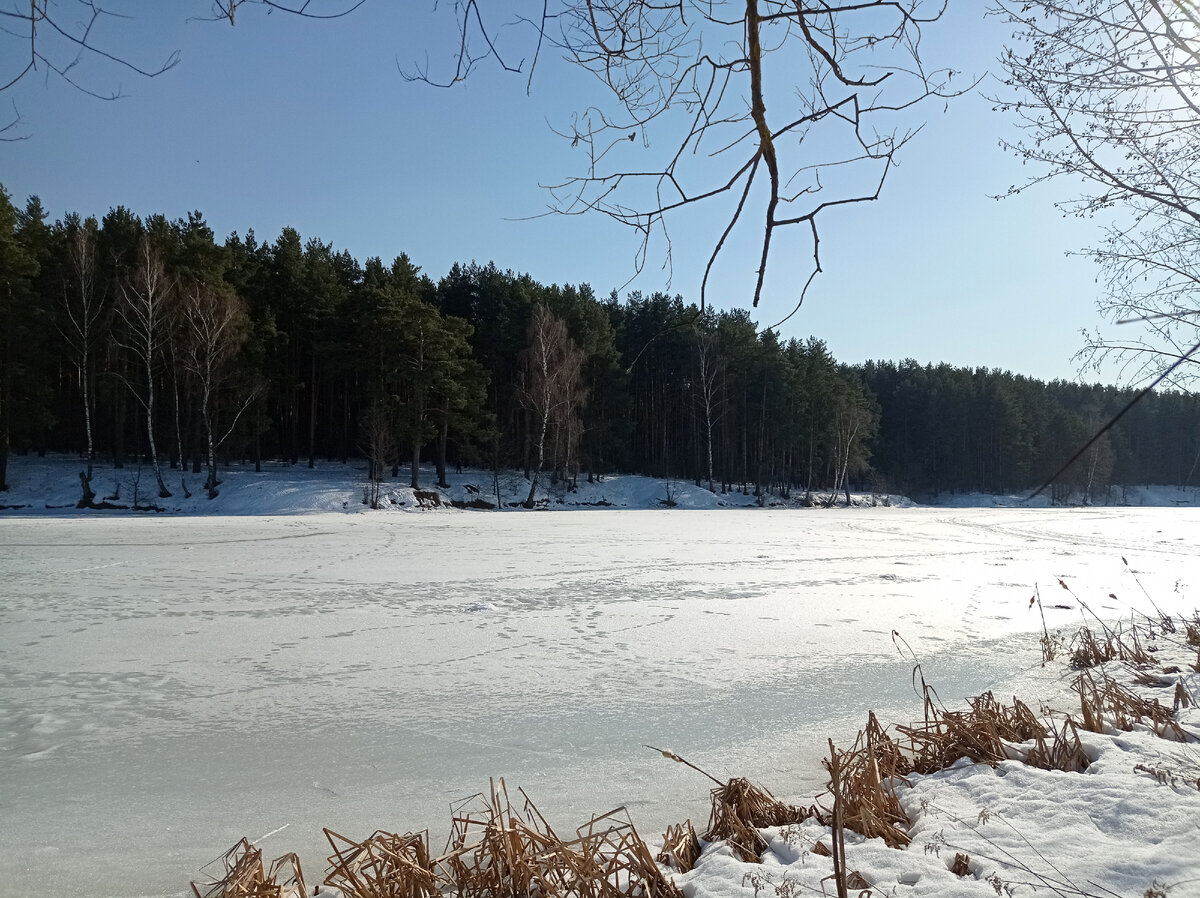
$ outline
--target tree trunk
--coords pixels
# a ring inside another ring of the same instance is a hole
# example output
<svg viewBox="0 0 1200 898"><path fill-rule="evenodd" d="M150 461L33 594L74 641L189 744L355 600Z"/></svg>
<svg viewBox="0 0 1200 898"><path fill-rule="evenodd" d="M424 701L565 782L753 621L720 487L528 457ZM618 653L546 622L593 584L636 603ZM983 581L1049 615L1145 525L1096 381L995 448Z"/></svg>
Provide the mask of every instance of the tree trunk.
<svg viewBox="0 0 1200 898"><path fill-rule="evenodd" d="M493 482L497 511L503 508L499 481L499 434L497 429L493 435Z"/></svg>
<svg viewBox="0 0 1200 898"><path fill-rule="evenodd" d="M147 352L145 365L147 381L146 421L148 444L152 464L158 487L158 498L168 498L172 495L165 485L159 461L154 433L153 418L155 399L155 394L150 352Z"/></svg>
<svg viewBox="0 0 1200 898"><path fill-rule="evenodd" d="M186 469L185 456L180 417L180 403L178 377L177 373L172 376L173 405L178 467L182 471ZM174 351L172 347L172 367L177 370L177 363L174 357ZM172 469L176 466L171 464Z"/></svg>
<svg viewBox="0 0 1200 898"><path fill-rule="evenodd" d="M436 446L437 485L444 489L449 487L446 477L447 466L446 462L448 439L448 413L444 408Z"/></svg>
<svg viewBox="0 0 1200 898"><path fill-rule="evenodd" d="M113 446L112 450L113 466L117 469L123 469L125 465L125 443L127 416L127 401L125 391L120 391L114 399Z"/></svg>
<svg viewBox="0 0 1200 898"><path fill-rule="evenodd" d="M93 464L95 455L90 402L90 382L88 366L90 362L85 352L81 369L82 385L84 400L85 434L86 432L87 454L86 477L90 484L93 473Z"/></svg>
<svg viewBox="0 0 1200 898"><path fill-rule="evenodd" d="M216 488L218 484L215 457L215 446L210 413L210 392L206 383L202 396L201 412L205 433L207 449L206 460L208 474L205 485L209 500L216 498L218 492Z"/></svg>
<svg viewBox="0 0 1200 898"><path fill-rule="evenodd" d="M310 395L310 406L308 452L308 467L311 469L315 467L315 435L318 404L317 387L317 364L315 351L311 362Z"/></svg>
<svg viewBox="0 0 1200 898"><path fill-rule="evenodd" d="M548 424L549 415L544 413L541 417L540 435L537 443L537 463L531 479L529 494L524 504L526 508L533 508L535 493L538 486L544 462L544 447Z"/></svg>

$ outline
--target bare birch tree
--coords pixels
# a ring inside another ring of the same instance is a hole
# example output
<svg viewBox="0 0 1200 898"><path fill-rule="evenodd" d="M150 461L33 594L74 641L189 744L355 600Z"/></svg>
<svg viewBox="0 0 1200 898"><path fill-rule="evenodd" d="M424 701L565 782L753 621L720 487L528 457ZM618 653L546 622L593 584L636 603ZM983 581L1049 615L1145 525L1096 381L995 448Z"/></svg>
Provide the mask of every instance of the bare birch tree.
<svg viewBox="0 0 1200 898"><path fill-rule="evenodd" d="M698 331L695 338L696 358L696 400L703 427L705 458L705 470L708 491L714 492L714 454L713 450L714 430L724 411L720 387L720 380L724 372L724 361L720 353L717 335Z"/></svg>
<svg viewBox="0 0 1200 898"><path fill-rule="evenodd" d="M246 337L248 315L243 303L232 290L224 286L195 282L188 285L181 291L179 312L184 326L179 349L181 364L194 378L199 396L201 420L205 431L207 476L205 486L210 499L217 495L216 452L232 432L243 412L255 398L257 391L251 390L237 402L237 408L223 433L218 436L215 404L219 394L233 376L235 359Z"/></svg>
<svg viewBox="0 0 1200 898"><path fill-rule="evenodd" d="M97 223L93 217L83 221L76 219L68 221L66 252L71 280L63 286L63 323L60 330L69 348L78 375L82 399L86 441L86 482L90 485L95 457L93 426L94 385L92 381L93 351L102 320L107 310L107 293L97 275L96 245Z"/></svg>
<svg viewBox="0 0 1200 898"><path fill-rule="evenodd" d="M383 483L387 475L388 468L393 462L397 454L395 411L388 396L375 399L361 417L360 426L363 439L363 448L368 464L368 481L364 491L364 503L374 510L380 508L383 492Z"/></svg>
<svg viewBox="0 0 1200 898"><path fill-rule="evenodd" d="M126 278L119 282L120 297L116 305L117 314L124 326L116 341L134 357L143 381L137 385L126 381L144 413L149 453L156 479L160 499L172 496L164 483L155 437L156 389L157 368L171 322L175 285L166 272L161 252L154 244L150 235L144 233L139 242L136 258Z"/></svg>
<svg viewBox="0 0 1200 898"><path fill-rule="evenodd" d="M585 398L585 389L582 383L583 354L569 334L565 323L545 306L540 304L534 307L527 333L527 347L523 354L522 402L533 414L533 434L536 462L525 507L532 507L544 466L547 435L553 425L567 438L578 440L581 430L578 420L578 410ZM568 445L565 450L568 455L574 450Z"/></svg>
<svg viewBox="0 0 1200 898"><path fill-rule="evenodd" d="M844 492L847 508L851 505L849 475L857 472L866 465L862 438L875 416L863 396L850 394L839 398L835 406L832 430L833 440L831 460L833 468L832 475L832 493L826 502L827 506L834 505L839 491Z"/></svg>

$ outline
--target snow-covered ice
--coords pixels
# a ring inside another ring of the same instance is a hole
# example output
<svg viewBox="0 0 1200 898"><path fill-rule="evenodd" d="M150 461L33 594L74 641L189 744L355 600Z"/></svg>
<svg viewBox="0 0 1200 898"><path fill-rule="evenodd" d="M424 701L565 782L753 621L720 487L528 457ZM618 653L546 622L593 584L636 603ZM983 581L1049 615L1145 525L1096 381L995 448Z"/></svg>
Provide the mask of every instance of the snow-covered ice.
<svg viewBox="0 0 1200 898"><path fill-rule="evenodd" d="M706 820L708 781L643 747L671 748L718 776L748 775L785 799L810 803L823 786L825 738L848 744L871 708L886 722L919 716L910 667L891 639L899 631L948 706L990 688L1036 705L1042 695L1061 699L1062 677L1039 667L1040 619L1028 600L1038 586L1051 628L1080 625L1079 596L1105 618L1152 610L1121 556L1164 612L1192 613L1200 574L1196 509L878 509L839 510L585 511L561 513L314 514L289 516L0 517L0 895L182 895L198 869L246 834L270 856L298 850L314 883L327 853L320 827L351 835L430 828L439 848L451 801L486 788L490 775L524 787L553 822L571 827L622 803L649 840L683 818ZM1005 782L1069 775L968 769L919 785L960 816ZM691 873L688 897L752 895L737 870L721 880L716 850L704 885ZM927 876L904 895L953 894ZM910 850L907 864L920 871L929 858Z"/></svg>

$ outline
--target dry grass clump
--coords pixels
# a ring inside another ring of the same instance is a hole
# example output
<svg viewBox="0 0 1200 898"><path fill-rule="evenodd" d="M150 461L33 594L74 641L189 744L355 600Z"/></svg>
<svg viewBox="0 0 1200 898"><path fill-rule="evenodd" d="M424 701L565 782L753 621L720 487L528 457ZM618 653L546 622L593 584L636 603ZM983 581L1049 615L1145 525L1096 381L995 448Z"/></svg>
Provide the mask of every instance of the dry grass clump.
<svg viewBox="0 0 1200 898"><path fill-rule="evenodd" d="M537 859L551 852L560 840L526 796L526 813L522 814L512 807L504 782L500 779L499 786L492 782L489 795L476 795L455 807L452 812L452 830L445 854L437 862L439 875L463 898L500 898L511 895L529 895L536 882L546 874L538 866Z"/></svg>
<svg viewBox="0 0 1200 898"><path fill-rule="evenodd" d="M430 858L427 833L399 835L380 831L359 843L326 829L326 835L334 851L325 884L337 888L349 898L436 898L444 894L467 898L683 898L680 892L658 867L653 856L622 809L594 818L576 831L575 839L560 839L522 790L523 807L514 807L502 780L493 783L489 796L478 795L453 808L452 831L446 852L440 857Z"/></svg>
<svg viewBox="0 0 1200 898"><path fill-rule="evenodd" d="M1074 681L1073 688L1080 697L1082 725L1087 730L1101 734L1106 721L1119 730L1131 731L1136 723L1147 722L1158 737L1182 742L1187 740L1187 734L1173 718L1173 711L1154 699L1144 699L1106 675L1097 680L1090 671L1085 671Z"/></svg>
<svg viewBox="0 0 1200 898"><path fill-rule="evenodd" d="M434 898L439 891L430 863L427 833L410 833L403 835L379 831L361 842L355 842L326 828L324 832L333 850L328 860L330 867L323 884L335 887L349 898Z"/></svg>
<svg viewBox="0 0 1200 898"><path fill-rule="evenodd" d="M1200 650L1200 612L1194 612L1191 619L1185 619L1183 623L1185 630L1185 643Z"/></svg>
<svg viewBox="0 0 1200 898"><path fill-rule="evenodd" d="M562 894L589 898L683 898L682 892L661 871L648 847L638 834L625 809L621 808L591 820L588 824L577 829L577 841L563 846L564 858L576 875L572 889Z"/></svg>
<svg viewBox="0 0 1200 898"><path fill-rule="evenodd" d="M711 792L712 804L708 828L703 837L707 842L725 840L740 859L754 864L769 845L758 831L762 827L781 826L802 822L818 815L814 807L802 808L789 805L776 798L767 790L743 778L733 778Z"/></svg>
<svg viewBox="0 0 1200 898"><path fill-rule="evenodd" d="M1119 631L1106 630L1102 639L1086 627L1082 627L1071 642L1071 668L1078 670L1084 670L1114 660L1137 664L1152 664L1154 659L1143 647L1136 627L1131 628L1127 636Z"/></svg>
<svg viewBox="0 0 1200 898"><path fill-rule="evenodd" d="M930 774L946 768L964 756L993 766L1014 756L1009 743L1032 741L1035 745L1027 752L1026 763L1044 769L1080 771L1089 764L1074 725L1069 719L1059 728L1039 720L1024 703L1014 698L1011 705L1002 705L990 691L969 701L969 710L953 712L938 708L927 686L924 722L895 728L902 740L891 738L872 712L851 749L843 751L833 747L825 765L831 776L831 787L838 824L868 838L881 838L891 847L902 848L911 842L907 830L911 822L897 799L896 783L909 773Z"/></svg>
<svg viewBox="0 0 1200 898"><path fill-rule="evenodd" d="M668 866L672 866L681 873L690 872L694 867L701 853L701 845L690 820L668 827L663 837L663 849L656 858L658 862Z"/></svg>
<svg viewBox="0 0 1200 898"><path fill-rule="evenodd" d="M894 779L912 771L912 765L879 723L874 713L870 712L866 730L860 732L852 748L846 752L831 748L831 757L824 762L831 775L831 788L836 784L833 798L842 825L868 838L880 837L892 848L902 848L911 842L906 829L911 822L903 810L895 791Z"/></svg>
<svg viewBox="0 0 1200 898"><path fill-rule="evenodd" d="M293 853L286 854L274 860L268 869L264 868L261 850L244 838L215 862L223 866L222 878L199 884L193 881L190 885L196 898L303 898L307 894L298 856Z"/></svg>
<svg viewBox="0 0 1200 898"><path fill-rule="evenodd" d="M1088 767L1090 762L1080 741L1075 721L1069 717L1062 721L1061 729L1051 722L1047 730L1033 738L1034 746L1027 752L1024 763L1032 767L1047 770L1056 770L1068 772L1082 772Z"/></svg>
<svg viewBox="0 0 1200 898"><path fill-rule="evenodd" d="M909 726L898 725L896 729L909 743L903 748L912 757L911 770L925 775L944 769L963 756L993 766L1011 757L1004 742L1022 742L1045 735L1046 727L1023 702L1014 698L1011 707L1000 704L990 691L969 700L970 710L956 712L940 710L927 689L925 703L925 719L923 723Z"/></svg>
<svg viewBox="0 0 1200 898"><path fill-rule="evenodd" d="M927 687L924 722L895 728L902 740L892 739L872 712L851 749L842 752L831 745L831 757L824 762L831 775L831 785L838 824L868 838L881 838L891 847L901 848L909 844L909 820L896 795L896 783L909 773L931 774L944 769L963 757L994 766L1015 756L1010 743L1033 741L1023 761L1037 768L1079 772L1089 765L1074 722L1067 718L1060 727L1038 719L1027 705L1014 697L1011 705L1002 705L990 691L969 701L969 710L954 712L939 709Z"/></svg>
<svg viewBox="0 0 1200 898"><path fill-rule="evenodd" d="M568 841L559 838L523 791L524 807L519 810L512 805L502 779L489 796L478 796L455 810L447 853L433 863L442 884L459 898L513 898L536 895L548 898L682 898L680 891L660 871L653 856L621 808L594 818L576 831L576 838Z"/></svg>
<svg viewBox="0 0 1200 898"><path fill-rule="evenodd" d="M1176 681L1173 700L1173 712L1178 712L1181 708L1185 709L1191 706L1194 702L1184 685L1182 681Z"/></svg>

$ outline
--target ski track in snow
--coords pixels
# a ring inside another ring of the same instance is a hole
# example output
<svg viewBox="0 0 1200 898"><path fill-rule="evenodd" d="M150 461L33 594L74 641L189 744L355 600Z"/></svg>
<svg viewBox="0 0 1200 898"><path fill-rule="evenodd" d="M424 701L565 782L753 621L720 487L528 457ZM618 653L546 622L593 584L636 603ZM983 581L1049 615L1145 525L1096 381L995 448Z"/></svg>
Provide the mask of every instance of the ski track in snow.
<svg viewBox="0 0 1200 898"><path fill-rule="evenodd" d="M626 803L643 834L653 839L666 824L706 816L707 782L643 749L645 743L671 748L719 776L748 775L787 799L810 801L825 779L819 763L826 735L847 743L871 709L890 721L919 715L910 660L899 655L890 634L898 630L947 704L989 688L1020 690L1038 668L1041 619L1027 604L1038 586L1051 627L1079 626L1083 612L1055 582L1061 576L1097 612L1123 616L1147 603L1119 557L1124 554L1160 607L1191 613L1200 563L1192 546L1200 517L1196 509L884 510L597 512L247 518L0 519L0 894L184 895L189 877L243 835L262 834L267 855L298 849L314 882L326 856L320 826L360 836L377 829L446 831L450 801L483 789L493 774L526 788L553 823L575 825L595 813Z"/></svg>

